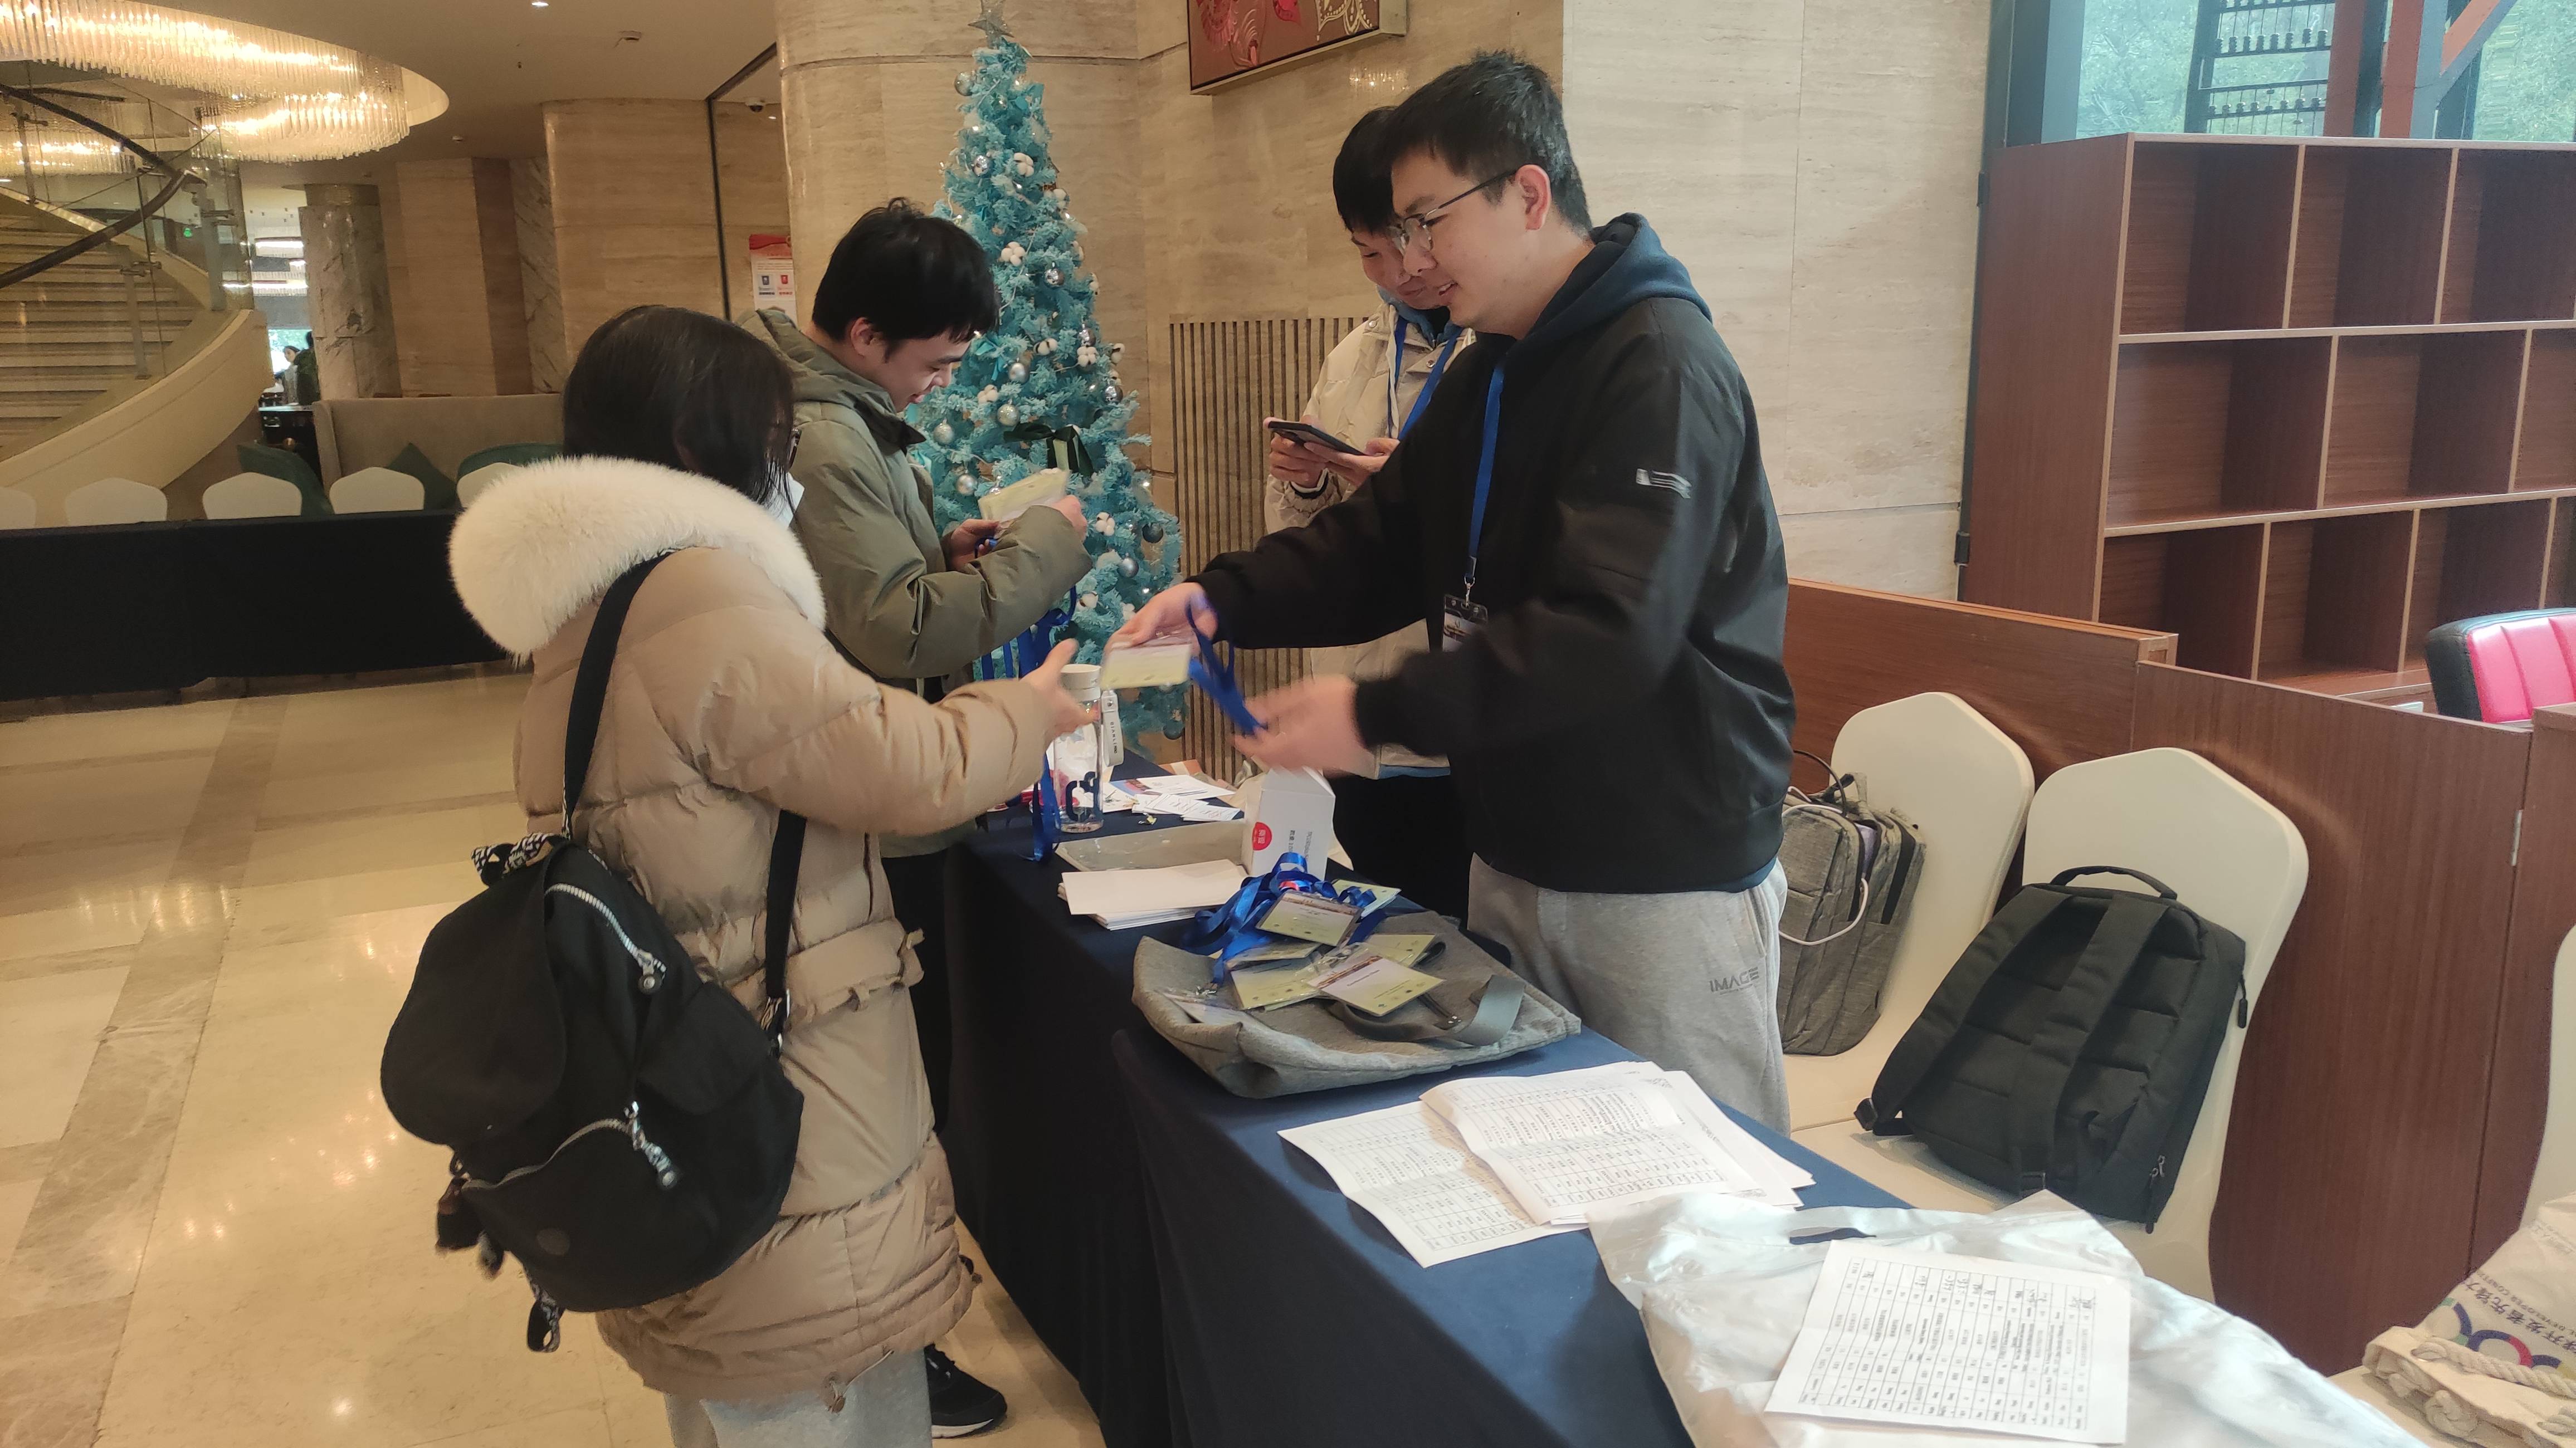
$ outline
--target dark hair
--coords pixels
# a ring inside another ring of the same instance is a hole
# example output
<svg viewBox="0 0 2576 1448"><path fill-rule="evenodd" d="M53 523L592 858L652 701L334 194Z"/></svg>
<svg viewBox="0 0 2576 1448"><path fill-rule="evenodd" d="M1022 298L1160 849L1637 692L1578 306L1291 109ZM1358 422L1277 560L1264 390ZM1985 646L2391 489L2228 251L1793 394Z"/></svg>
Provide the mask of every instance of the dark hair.
<svg viewBox="0 0 2576 1448"><path fill-rule="evenodd" d="M563 456L620 458L658 464L706 476L766 505L773 497L775 473L787 463L793 393L788 367L775 351L743 330L706 314L672 306L647 305L630 308L601 325L585 343L565 382L563 393Z"/></svg>
<svg viewBox="0 0 2576 1448"><path fill-rule="evenodd" d="M1346 228L1355 231L1383 233L1391 230L1396 218L1385 147L1394 106L1368 111L1348 132L1332 168L1332 189L1339 215Z"/></svg>
<svg viewBox="0 0 2576 1448"><path fill-rule="evenodd" d="M999 297L988 260L976 239L954 222L924 214L905 198L896 198L862 216L836 245L813 298L812 320L834 340L845 340L852 325L863 318L889 343L933 337L955 337L994 330L999 318Z"/></svg>
<svg viewBox="0 0 2576 1448"><path fill-rule="evenodd" d="M1479 179L1533 164L1549 176L1555 208L1569 225L1588 234L1591 222L1579 172L1570 151L1560 98L1545 72L1535 64L1508 52L1486 51L1450 69L1418 89L1395 109L1384 144L1383 163L1424 152L1462 175Z"/></svg>

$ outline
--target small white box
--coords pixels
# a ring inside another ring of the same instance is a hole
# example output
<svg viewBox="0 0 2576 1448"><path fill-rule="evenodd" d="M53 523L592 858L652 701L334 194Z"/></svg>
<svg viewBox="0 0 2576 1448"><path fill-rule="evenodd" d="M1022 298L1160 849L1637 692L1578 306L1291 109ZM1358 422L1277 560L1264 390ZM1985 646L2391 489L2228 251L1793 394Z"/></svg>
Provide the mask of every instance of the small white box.
<svg viewBox="0 0 2576 1448"><path fill-rule="evenodd" d="M1335 797L1328 780L1310 769L1266 772L1239 789L1237 797L1247 816L1242 859L1247 875L1265 876L1281 854L1299 854L1310 872L1322 878L1334 843L1332 826Z"/></svg>

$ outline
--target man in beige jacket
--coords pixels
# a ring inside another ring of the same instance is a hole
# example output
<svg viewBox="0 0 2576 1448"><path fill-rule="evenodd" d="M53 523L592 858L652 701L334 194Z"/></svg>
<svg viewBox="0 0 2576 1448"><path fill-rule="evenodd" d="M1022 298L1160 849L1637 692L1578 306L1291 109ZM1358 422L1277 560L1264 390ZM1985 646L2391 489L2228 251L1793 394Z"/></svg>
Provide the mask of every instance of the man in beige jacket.
<svg viewBox="0 0 2576 1448"><path fill-rule="evenodd" d="M849 657L879 680L936 701L954 676L1039 621L1091 566L1077 499L1030 511L1008 525L972 519L941 535L935 525L928 475L907 453L922 440L904 411L949 378L975 337L998 321L998 293L982 248L962 229L897 199L864 215L838 244L815 292L812 321L801 328L782 311L757 311L744 325L784 356L794 374L797 436L790 472L802 495L795 505L794 528L822 582L831 636ZM951 1059L945 933L947 852L972 826L882 842L896 914L915 935L923 979L912 992L935 1117L944 1121ZM934 1405L945 1437L989 1427L1005 1410L1000 1396L933 1354Z"/></svg>
<svg viewBox="0 0 2576 1448"><path fill-rule="evenodd" d="M1366 451L1355 456L1272 435L1264 515L1269 532L1300 526L1367 484L1427 402L1451 358L1474 340L1435 308L1442 279L1436 269L1408 276L1390 233L1395 215L1380 145L1388 107L1363 116L1347 136L1333 171L1334 196L1362 270L1384 300L1383 308L1334 347L1319 373L1302 419ZM1446 762L1389 745L1376 751L1373 774L1335 777L1335 834L1357 869L1437 912L1463 918L1467 909L1468 854L1458 802ZM1358 647L1309 650L1309 672L1367 680L1390 676L1428 644L1426 629L1412 626Z"/></svg>

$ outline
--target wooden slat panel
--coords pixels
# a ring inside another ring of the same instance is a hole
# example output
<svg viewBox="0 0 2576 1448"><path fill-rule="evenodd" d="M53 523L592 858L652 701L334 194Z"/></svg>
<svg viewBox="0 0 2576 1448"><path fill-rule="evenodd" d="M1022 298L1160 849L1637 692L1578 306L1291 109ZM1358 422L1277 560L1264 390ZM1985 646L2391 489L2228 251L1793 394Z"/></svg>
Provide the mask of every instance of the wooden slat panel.
<svg viewBox="0 0 2576 1448"><path fill-rule="evenodd" d="M2519 858L2487 1108L2484 1149L2471 1257L2482 1260L2518 1227L2540 1143L2547 1099L2555 955L2570 929L2576 929L2576 707L2560 706L2535 713L2522 815Z"/></svg>
<svg viewBox="0 0 2576 1448"><path fill-rule="evenodd" d="M1264 417L1299 415L1327 353L1361 318L1187 320L1171 324L1177 493L1173 506L1185 539L1180 572L1186 577L1220 554L1253 546L1263 532L1263 498L1266 481ZM1193 697L1179 749L1222 778L1233 779L1248 765L1231 746L1224 721ZM1238 680L1250 696L1283 686L1304 676L1302 652L1294 650L1244 651L1237 656Z"/></svg>
<svg viewBox="0 0 2576 1448"><path fill-rule="evenodd" d="M2529 745L2515 732L2152 665L2138 670L2133 745L2191 748L2286 812L2301 830L2311 857L2310 884L2256 1015L2243 1060L2214 1231L2213 1265L2221 1302L2265 1327L2314 1366L2339 1368L2358 1361L2365 1340L2391 1323L2415 1321L2470 1269L2475 1200L2513 886L2507 863Z"/></svg>
<svg viewBox="0 0 2576 1448"><path fill-rule="evenodd" d="M1953 692L2020 744L2042 778L2065 764L2125 751L2136 667L2141 660L2171 657L2172 635L1792 579L1785 656L1797 697L1796 747L1827 757L1844 721L1863 708L1928 691Z"/></svg>

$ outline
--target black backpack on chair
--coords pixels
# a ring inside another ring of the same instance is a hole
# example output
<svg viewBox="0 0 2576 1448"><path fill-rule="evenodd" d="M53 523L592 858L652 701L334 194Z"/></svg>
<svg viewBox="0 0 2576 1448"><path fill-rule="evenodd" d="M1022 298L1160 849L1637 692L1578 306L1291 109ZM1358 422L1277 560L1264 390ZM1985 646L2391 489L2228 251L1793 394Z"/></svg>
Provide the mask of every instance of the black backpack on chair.
<svg viewBox="0 0 2576 1448"><path fill-rule="evenodd" d="M2097 1215L2153 1225L2169 1198L2230 1022L2245 1026L2243 941L2182 905L2169 887L2135 870L2087 865L2062 872L2047 884L2023 886L1975 938L1891 1055L1854 1119L1878 1135L1914 1135L1950 1167L2015 1197L2046 1188ZM2124 874L2153 886L2156 894L2067 884L2085 874Z"/></svg>
<svg viewBox="0 0 2576 1448"><path fill-rule="evenodd" d="M664 920L631 882L571 837L573 815L589 768L622 622L657 557L628 570L604 596L578 668L567 734L564 832L474 851L485 889L432 928L385 1048L380 1079L387 1108L408 1132L451 1149L451 1183L437 1206L440 1249L478 1247L487 1272L515 1255L536 1294L526 1333L531 1351L557 1346L560 1312L640 1306L708 1281L729 1266L774 1224L794 1167L803 1099L778 1062L788 1014L785 966L805 820L782 811L770 863L764 976L770 1016L766 1029L720 986L704 981Z"/></svg>

